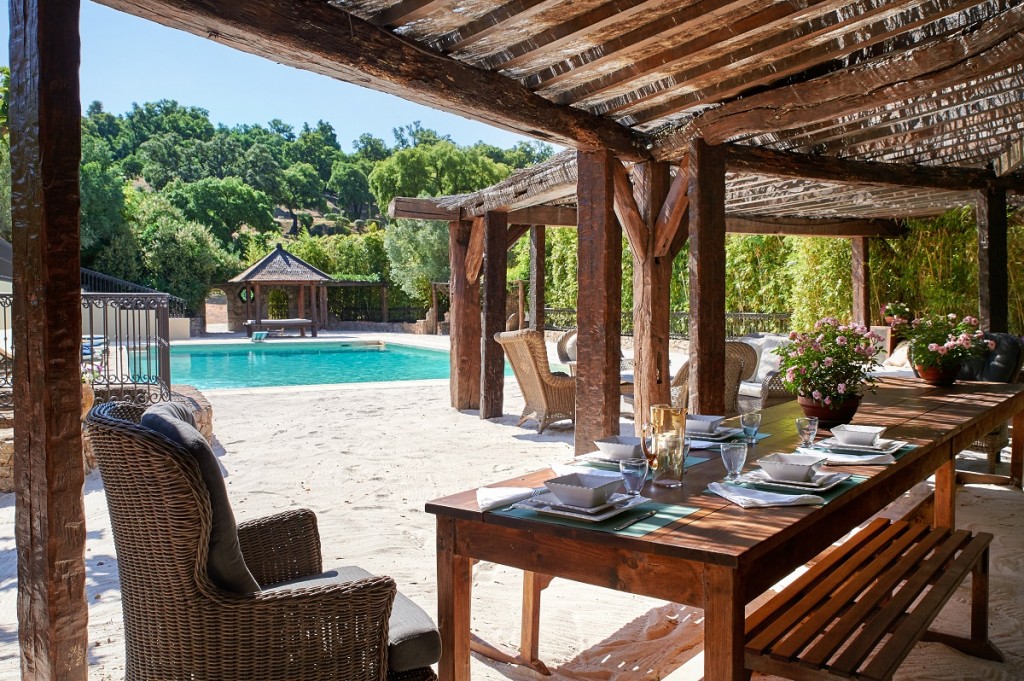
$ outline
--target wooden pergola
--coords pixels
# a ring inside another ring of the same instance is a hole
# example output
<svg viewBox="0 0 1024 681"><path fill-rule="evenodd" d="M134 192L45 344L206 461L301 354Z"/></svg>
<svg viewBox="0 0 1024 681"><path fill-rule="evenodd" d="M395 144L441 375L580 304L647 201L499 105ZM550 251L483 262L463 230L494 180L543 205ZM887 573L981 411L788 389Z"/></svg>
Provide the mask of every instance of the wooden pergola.
<svg viewBox="0 0 1024 681"><path fill-rule="evenodd" d="M322 328L327 319L327 283L334 281L332 277L287 251L278 243L276 248L259 261L229 280L228 284L241 284L246 292L245 301L247 319L260 323L264 308L262 296L265 290L275 288L295 288L297 292L297 312L299 318L304 318L306 310L305 302L308 295L311 320L316 327Z"/></svg>
<svg viewBox="0 0 1024 681"><path fill-rule="evenodd" d="M861 219L931 215L954 202L978 206L981 313L987 328L1004 331L1007 319L1006 209L1024 185L1018 169L1024 157L1024 6L999 0L858 0L730 3L717 0L513 0L99 0L109 6L289 65L379 90L574 149L576 223L579 233L578 443L618 429L618 401L606 397L618 380L622 230L640 266L636 270L638 391L667 398L667 283L672 255L689 239L691 310L691 399L701 412L720 409L715 370L724 361L725 233L732 221L829 220L803 226L855 237L855 267L867 268ZM22 675L34 679L85 679L87 648L78 359L79 277L80 44L77 0L20 0L11 4L11 68L10 121L13 189L16 371L15 402L19 628ZM548 197L540 189L524 207L514 193L498 204L460 205L451 223L453 404L496 415L501 394L480 394L479 372L500 373L501 351L490 335L504 324L500 295L510 234L529 225L563 224L564 217L538 217L560 190L555 168ZM475 309L481 271L485 272L483 310ZM854 315L866 319L866 298L859 294ZM542 251L542 230L530 229L534 248ZM728 677L743 678L740 665Z"/></svg>

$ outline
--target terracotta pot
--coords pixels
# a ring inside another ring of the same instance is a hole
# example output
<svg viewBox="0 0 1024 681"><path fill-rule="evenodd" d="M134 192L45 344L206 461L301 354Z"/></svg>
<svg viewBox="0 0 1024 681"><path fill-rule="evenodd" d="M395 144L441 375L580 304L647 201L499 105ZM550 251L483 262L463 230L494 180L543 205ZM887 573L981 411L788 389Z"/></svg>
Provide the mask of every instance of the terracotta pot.
<svg viewBox="0 0 1024 681"><path fill-rule="evenodd" d="M895 321L895 317L891 315L886 315L885 314L884 319L885 324L891 326L894 321Z"/></svg>
<svg viewBox="0 0 1024 681"><path fill-rule="evenodd" d="M943 367L930 367L926 368L915 364L915 368L920 378L930 385L941 386L951 386L956 382L960 369L960 364Z"/></svg>
<svg viewBox="0 0 1024 681"><path fill-rule="evenodd" d="M828 428L837 425L849 423L852 419L860 405L862 397L858 396L845 400L834 408L830 405L825 405L808 397L798 396L797 400L806 416L819 418L819 427Z"/></svg>
<svg viewBox="0 0 1024 681"><path fill-rule="evenodd" d="M81 419L84 420L95 401L95 395L94 390L91 384L83 382L81 385L82 399Z"/></svg>

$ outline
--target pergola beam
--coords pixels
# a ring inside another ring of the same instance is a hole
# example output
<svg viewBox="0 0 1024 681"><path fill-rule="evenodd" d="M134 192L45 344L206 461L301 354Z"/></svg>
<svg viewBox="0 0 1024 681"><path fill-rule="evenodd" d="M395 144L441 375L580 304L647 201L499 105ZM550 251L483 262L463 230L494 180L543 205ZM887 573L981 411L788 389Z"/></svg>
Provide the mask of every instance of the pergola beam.
<svg viewBox="0 0 1024 681"><path fill-rule="evenodd" d="M897 238L905 235L906 229L896 220L834 220L733 216L726 215L726 233L790 236L808 236L842 238L870 237Z"/></svg>
<svg viewBox="0 0 1024 681"><path fill-rule="evenodd" d="M438 199L424 198L396 197L389 204L388 213L390 217L442 221L472 220L476 216L472 215L465 209L448 209L436 204ZM571 206L555 206L537 205L508 211L509 224L543 225L548 226L577 226L577 209Z"/></svg>
<svg viewBox="0 0 1024 681"><path fill-rule="evenodd" d="M994 173L999 176L1004 176L1021 168L1024 163L1024 138L1019 137L1010 141L994 162Z"/></svg>
<svg viewBox="0 0 1024 681"><path fill-rule="evenodd" d="M610 149L623 158L638 161L648 156L645 137L617 123L568 106L555 104L501 74L475 68L439 53L433 52L330 4L305 0L234 0L230 2L210 2L203 0L99 0L103 5L209 39L244 52L264 56L294 67L392 94L410 101L554 143L582 149ZM378 20L389 24L387 16Z"/></svg>
<svg viewBox="0 0 1024 681"><path fill-rule="evenodd" d="M734 144L724 144L727 170L731 172L853 184L882 185L961 191L967 189L983 190L993 186L1016 190L1024 190L1024 176L1017 174L1001 177L988 170L939 166L923 166L843 159L827 156L819 156Z"/></svg>

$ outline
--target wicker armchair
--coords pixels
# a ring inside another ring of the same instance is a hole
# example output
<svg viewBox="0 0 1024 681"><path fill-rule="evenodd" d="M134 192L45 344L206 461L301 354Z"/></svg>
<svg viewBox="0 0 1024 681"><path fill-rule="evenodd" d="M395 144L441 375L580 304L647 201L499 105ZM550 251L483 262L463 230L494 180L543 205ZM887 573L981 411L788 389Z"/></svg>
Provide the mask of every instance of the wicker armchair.
<svg viewBox="0 0 1024 681"><path fill-rule="evenodd" d="M494 334L495 340L502 345L508 357L525 401L525 406L518 424L522 425L528 418L534 418L539 422L538 433L542 433L547 426L556 421L567 419L575 421L575 378L554 375L550 369L543 333L535 330L521 330Z"/></svg>
<svg viewBox="0 0 1024 681"><path fill-rule="evenodd" d="M727 343L725 366L723 372L723 384L725 411L724 416L734 416L739 413L738 396L739 385L745 370L744 353L732 346L744 344L738 343ZM689 361L687 360L673 378L670 387L672 406L689 408Z"/></svg>
<svg viewBox="0 0 1024 681"><path fill-rule="evenodd" d="M1022 365L1024 365L1024 351L1017 336L1004 333L986 333L985 338L996 342L996 348L982 357L978 357L965 361L958 376L959 380L974 380L1011 383L1021 382ZM968 450L984 453L987 459L987 473L994 473L997 465L1000 461L1000 453L1009 443L1009 429L1007 423L1003 423L994 430L970 444Z"/></svg>
<svg viewBox="0 0 1024 681"><path fill-rule="evenodd" d="M396 584L389 576L373 576L355 567L322 574L320 544L315 514L308 510L291 511L237 525L237 537L244 563L255 582L255 591L239 593L216 582L211 573L218 529L215 509L227 494L212 487L203 478L216 459L203 460L185 445L139 424L144 410L126 403L111 402L95 406L85 423L102 474L117 554L126 641L126 680L229 679L293 679L338 681L400 679L435 680L431 667L389 671L389 618L393 618ZM234 521L228 508L227 516L234 531Z"/></svg>

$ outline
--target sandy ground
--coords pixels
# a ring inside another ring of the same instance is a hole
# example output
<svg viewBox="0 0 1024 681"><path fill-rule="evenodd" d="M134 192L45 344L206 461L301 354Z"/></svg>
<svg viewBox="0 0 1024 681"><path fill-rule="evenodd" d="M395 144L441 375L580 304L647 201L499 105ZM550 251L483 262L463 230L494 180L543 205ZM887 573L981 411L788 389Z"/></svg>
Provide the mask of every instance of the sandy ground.
<svg viewBox="0 0 1024 681"><path fill-rule="evenodd" d="M513 378L506 385L505 417L488 421L449 409L447 381L297 388L208 391L214 409L217 446L236 516L242 520L297 507L309 507L318 513L326 566L352 564L395 577L400 589L432 614L436 614L434 518L423 511L425 501L570 459L572 427L555 425L543 435L515 425L522 401ZM700 679L703 672L701 610L556 579L543 595L540 654L559 680ZM897 679L1024 679L1024 528L1021 491L995 486L968 486L958 497L960 527L994 532L992 567L992 637L1007 655L1007 663L999 664L972 659L938 644L919 644L901 670ZM123 679L123 638L116 561L100 476L89 474L85 490L91 679ZM516 570L480 563L474 570L473 630L488 641L511 650L518 644L521 576ZM13 494L0 497L0 679L18 678ZM473 680L540 679L535 672L473 656ZM940 617L939 628L962 633L968 619L968 589L962 587ZM420 339L427 345L446 346L446 338Z"/></svg>

